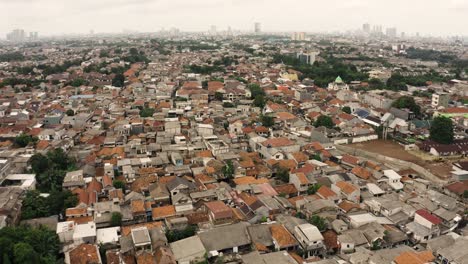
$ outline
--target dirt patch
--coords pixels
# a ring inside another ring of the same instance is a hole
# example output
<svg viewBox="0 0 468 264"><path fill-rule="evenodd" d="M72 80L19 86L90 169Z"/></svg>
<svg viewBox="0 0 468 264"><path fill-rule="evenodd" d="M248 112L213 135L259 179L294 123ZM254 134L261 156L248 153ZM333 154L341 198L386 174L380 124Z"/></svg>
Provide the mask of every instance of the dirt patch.
<svg viewBox="0 0 468 264"><path fill-rule="evenodd" d="M404 149L404 147L395 142L391 141L380 140L372 141L354 144L348 145L351 147L364 150L371 152L398 159L406 161L415 163L427 169L435 175L442 179L446 179L450 177L450 173L452 169L451 162L428 161L410 153Z"/></svg>

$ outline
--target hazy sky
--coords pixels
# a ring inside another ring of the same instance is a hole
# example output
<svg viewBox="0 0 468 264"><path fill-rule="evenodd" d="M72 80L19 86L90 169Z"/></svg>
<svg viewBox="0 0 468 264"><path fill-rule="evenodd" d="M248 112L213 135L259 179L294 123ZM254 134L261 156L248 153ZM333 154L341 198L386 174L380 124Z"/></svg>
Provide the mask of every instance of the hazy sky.
<svg viewBox="0 0 468 264"><path fill-rule="evenodd" d="M0 9L3 13L0 17L0 37L4 37L6 33L15 28L21 28L28 32L37 31L42 35L69 33L88 33L91 29L97 32L120 32L124 29L143 31L157 31L163 28L177 27L184 31L207 31L211 25L216 25L218 30L224 30L229 26L236 29L253 31L253 22L261 22L263 31L304 31L308 32L346 30L360 28L363 23L380 24L384 27L397 27L398 32L444 35L468 35L468 0L0 0Z"/></svg>

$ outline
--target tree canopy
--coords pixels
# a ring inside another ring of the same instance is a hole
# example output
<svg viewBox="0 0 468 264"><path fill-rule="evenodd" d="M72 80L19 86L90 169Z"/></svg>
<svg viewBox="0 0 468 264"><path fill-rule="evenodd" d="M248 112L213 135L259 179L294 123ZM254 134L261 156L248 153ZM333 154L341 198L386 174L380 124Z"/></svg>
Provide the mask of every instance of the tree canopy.
<svg viewBox="0 0 468 264"><path fill-rule="evenodd" d="M231 160L226 161L225 167L224 165L222 170L224 175L226 179L232 179L234 175L235 172L233 164Z"/></svg>
<svg viewBox="0 0 468 264"><path fill-rule="evenodd" d="M119 212L113 212L111 216L111 220L110 222L111 226L121 226L122 220L122 214Z"/></svg>
<svg viewBox="0 0 468 264"><path fill-rule="evenodd" d="M35 142L39 139L37 137L33 137L29 135L23 133L15 137L14 143L18 146L21 147L25 147L30 144L28 143Z"/></svg>
<svg viewBox="0 0 468 264"><path fill-rule="evenodd" d="M140 116L143 117L152 117L155 111L155 109L151 108L145 108L140 111Z"/></svg>
<svg viewBox="0 0 468 264"><path fill-rule="evenodd" d="M119 74L116 74L114 78L112 80L112 85L116 87L123 87L125 80L125 78L123 74L121 73L117 73Z"/></svg>
<svg viewBox="0 0 468 264"><path fill-rule="evenodd" d="M31 219L41 217L46 217L54 215L64 214L65 210L68 208L77 206L78 200L77 196L69 191L53 191L46 197L40 196L39 192L35 190L27 192L22 205L22 219Z"/></svg>
<svg viewBox="0 0 468 264"><path fill-rule="evenodd" d="M335 125L331 117L324 115L320 115L314 123L315 128L316 127L320 127L323 126L327 128L333 128Z"/></svg>
<svg viewBox="0 0 468 264"><path fill-rule="evenodd" d="M342 109L343 112L349 114L351 114L351 108L348 106L344 106Z"/></svg>
<svg viewBox="0 0 468 264"><path fill-rule="evenodd" d="M75 114L75 113L72 109L68 109L66 112L66 115L69 116L74 116Z"/></svg>
<svg viewBox="0 0 468 264"><path fill-rule="evenodd" d="M402 96L392 103L392 106L399 109L408 109L413 112L416 116L419 116L421 113L421 107L415 102L413 97L409 96Z"/></svg>
<svg viewBox="0 0 468 264"><path fill-rule="evenodd" d="M274 117L266 115L262 115L261 118L262 125L266 127L272 127L274 124Z"/></svg>
<svg viewBox="0 0 468 264"><path fill-rule="evenodd" d="M61 190L62 186L63 180L67 171L75 169L75 164L74 160L68 157L64 151L60 148L56 148L47 152L46 155L39 153L36 154L31 157L30 162L33 172L36 173L37 189L43 192L49 192L52 190Z"/></svg>
<svg viewBox="0 0 468 264"><path fill-rule="evenodd" d="M31 263L35 264L50 263L54 263L58 262L59 251L60 243L58 237L55 232L44 227L34 228L27 226L20 226L18 227L7 227L0 229L0 254L2 263Z"/></svg>
<svg viewBox="0 0 468 264"><path fill-rule="evenodd" d="M430 139L442 144L448 144L453 143L454 138L453 123L451 119L443 116L439 116L435 118L434 117L430 130Z"/></svg>

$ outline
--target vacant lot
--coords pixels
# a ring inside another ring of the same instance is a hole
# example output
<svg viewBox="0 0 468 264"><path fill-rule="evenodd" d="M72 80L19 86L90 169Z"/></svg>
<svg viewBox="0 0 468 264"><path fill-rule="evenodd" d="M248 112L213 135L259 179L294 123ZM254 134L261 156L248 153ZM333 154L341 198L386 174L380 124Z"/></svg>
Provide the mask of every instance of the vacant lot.
<svg viewBox="0 0 468 264"><path fill-rule="evenodd" d="M415 163L427 169L437 176L443 179L450 177L450 172L452 169L450 162L446 162L428 161L421 158L406 151L402 146L395 142L392 141L377 140L373 141L348 145L352 147L376 153L390 157Z"/></svg>

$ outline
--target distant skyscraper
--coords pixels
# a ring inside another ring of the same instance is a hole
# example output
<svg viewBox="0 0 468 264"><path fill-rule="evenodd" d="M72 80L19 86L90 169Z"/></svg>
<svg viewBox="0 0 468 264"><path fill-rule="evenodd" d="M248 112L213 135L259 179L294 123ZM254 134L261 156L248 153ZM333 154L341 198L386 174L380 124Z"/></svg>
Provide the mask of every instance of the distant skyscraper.
<svg viewBox="0 0 468 264"><path fill-rule="evenodd" d="M21 42L25 40L26 36L26 34L24 30L22 29L14 29L13 31L7 34L7 40L14 42Z"/></svg>
<svg viewBox="0 0 468 264"><path fill-rule="evenodd" d="M211 25L210 29L210 33L214 35L215 35L217 31L217 27L215 25Z"/></svg>
<svg viewBox="0 0 468 264"><path fill-rule="evenodd" d="M364 32L369 33L370 33L370 28L371 30L370 25L369 23L365 23L364 25L363 23L362 29Z"/></svg>
<svg viewBox="0 0 468 264"><path fill-rule="evenodd" d="M29 40L33 41L38 40L38 32L30 32L29 35Z"/></svg>
<svg viewBox="0 0 468 264"><path fill-rule="evenodd" d="M305 39L305 32L293 32L291 36L291 40L296 41L304 41Z"/></svg>
<svg viewBox="0 0 468 264"><path fill-rule="evenodd" d="M261 23L257 22L254 24L254 29L255 33L261 33Z"/></svg>
<svg viewBox="0 0 468 264"><path fill-rule="evenodd" d="M391 38L395 38L397 35L397 29L394 27L390 28L388 28L386 29L386 33L387 37Z"/></svg>

